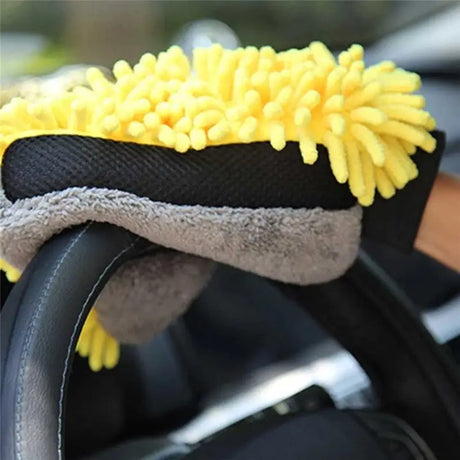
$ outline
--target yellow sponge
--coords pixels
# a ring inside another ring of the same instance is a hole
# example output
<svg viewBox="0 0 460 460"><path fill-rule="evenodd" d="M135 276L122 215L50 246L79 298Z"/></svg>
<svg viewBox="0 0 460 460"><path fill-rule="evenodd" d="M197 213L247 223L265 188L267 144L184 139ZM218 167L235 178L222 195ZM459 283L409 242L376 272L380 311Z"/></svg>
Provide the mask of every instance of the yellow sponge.
<svg viewBox="0 0 460 460"><path fill-rule="evenodd" d="M180 48L174 47L156 57L146 53L133 68L125 61L119 61L113 66L114 82L109 81L99 69L91 68L87 74L89 88L79 87L46 100L30 103L21 99L14 99L0 110L0 156L10 143L19 138L47 134L76 134L171 147L182 153L215 145L269 141L274 149L282 151L287 141L298 141L303 161L312 165L318 157L317 143L327 147L332 172L339 183L348 182L352 193L364 207L373 203L375 188L387 199L417 176L417 169L410 157L417 146L430 153L435 149L435 140L429 133L435 126L435 120L423 109L425 102L423 96L410 94L420 88L420 76L395 67L390 60L365 69L362 46L355 44L335 58L323 43L313 42L307 48L277 53L270 47L225 50L219 45L195 50L192 67Z"/></svg>

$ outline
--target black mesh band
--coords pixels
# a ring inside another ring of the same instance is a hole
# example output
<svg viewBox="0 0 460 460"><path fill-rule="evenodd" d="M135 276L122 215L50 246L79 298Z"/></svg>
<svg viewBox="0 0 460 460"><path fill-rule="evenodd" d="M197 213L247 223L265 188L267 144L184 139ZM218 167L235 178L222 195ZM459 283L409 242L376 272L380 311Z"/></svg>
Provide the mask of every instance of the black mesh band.
<svg viewBox="0 0 460 460"><path fill-rule="evenodd" d="M224 145L181 154L168 148L73 135L44 135L35 137L19 139L11 144L6 151L2 167L3 185L7 198L13 201L73 187L90 187L116 189L128 192L157 201L181 205L225 206L254 208L263 207L277 207L343 209L353 206L356 201L349 191L348 184L338 184L332 175L326 150L320 146L319 158L314 165L303 165L297 142L289 142L282 152L274 151L268 142Z"/></svg>
<svg viewBox="0 0 460 460"><path fill-rule="evenodd" d="M440 161L445 147L445 136L443 132L436 131L431 133L436 139L437 143L436 150L430 154L418 151L412 157L419 171L418 177L410 182L401 190L397 191L396 196L387 200L377 195L373 205L364 209L363 220L363 235L371 239L388 244L403 252L408 252L412 251L424 211L439 168Z"/></svg>

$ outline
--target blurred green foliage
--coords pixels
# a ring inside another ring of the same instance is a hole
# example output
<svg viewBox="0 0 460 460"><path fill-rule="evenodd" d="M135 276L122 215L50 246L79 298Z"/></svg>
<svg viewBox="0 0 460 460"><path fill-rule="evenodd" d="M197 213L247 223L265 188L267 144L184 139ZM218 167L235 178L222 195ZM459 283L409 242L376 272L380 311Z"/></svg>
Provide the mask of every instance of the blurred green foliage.
<svg viewBox="0 0 460 460"><path fill-rule="evenodd" d="M67 64L71 64L73 60L70 51L64 46L55 44L51 44L45 48L42 52L34 56L25 63L24 69L27 74L37 75L51 72Z"/></svg>
<svg viewBox="0 0 460 460"><path fill-rule="evenodd" d="M363 1L313 1L302 0L260 1L231 1L227 2L209 1L199 1L187 2L186 8L177 8L178 4L183 2L164 2L165 14L165 31L176 30L186 22L202 18L216 18L230 25L236 32L243 44L259 46L269 44L278 50L294 47L302 48L312 40L317 39L326 42L330 48L340 48L354 42L367 43L375 38L378 33L378 23L392 8L392 2L387 0Z"/></svg>
<svg viewBox="0 0 460 460"><path fill-rule="evenodd" d="M0 20L0 30L3 32L20 32L35 33L47 36L55 41L59 41L63 37L65 24L63 20L65 15L66 1L46 1L24 0L0 0L1 11Z"/></svg>
<svg viewBox="0 0 460 460"><path fill-rule="evenodd" d="M133 0L53 0L1 0L0 28L2 32L20 32L35 33L46 37L51 44L42 55L36 58L24 68L40 73L70 61L109 65L116 58L121 57L136 61L140 54L148 50L156 53L169 46L180 29L190 22L200 19L217 19L229 25L236 33L242 44L259 46L268 44L279 50L295 47L302 48L313 40L323 40L331 49L341 49L355 42L368 45L390 30L445 4L446 0L436 2L393 0L331 1L321 0L235 0L231 1Z"/></svg>
<svg viewBox="0 0 460 460"><path fill-rule="evenodd" d="M160 49L167 45L180 27L191 21L204 18L218 19L226 23L235 30L244 44L262 45L269 43L276 48L301 47L306 43L305 37L315 38L325 41L332 47L339 47L354 41L367 42L373 39L378 31L378 21L390 11L394 2L387 0L360 1L290 0L267 1L263 0L253 1L147 1L152 10L158 10L163 17L162 34L156 48ZM19 31L43 34L55 41L65 41L66 9L72 1L1 0L2 11L0 25L2 31ZM109 17L111 4L119 0L98 0L105 3ZM135 11L137 0L125 0ZM80 4L87 0L79 0ZM90 17L87 25L91 25Z"/></svg>

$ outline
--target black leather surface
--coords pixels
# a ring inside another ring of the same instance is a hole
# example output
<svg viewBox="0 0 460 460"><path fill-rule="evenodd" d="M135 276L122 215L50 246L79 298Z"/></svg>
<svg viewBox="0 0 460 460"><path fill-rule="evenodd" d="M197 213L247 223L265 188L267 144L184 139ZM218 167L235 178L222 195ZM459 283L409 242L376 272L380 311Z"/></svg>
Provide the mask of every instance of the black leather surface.
<svg viewBox="0 0 460 460"><path fill-rule="evenodd" d="M168 148L80 136L62 135L47 135L16 140L10 145L4 155L2 167L2 180L6 195L12 201L72 187L84 187L107 188L125 191L153 200L182 205L222 206L256 208L261 207L276 207L346 209L354 205L356 201L349 191L348 184L339 184L332 175L326 150L321 145L319 158L314 165L304 165L297 142L288 142L284 150L280 152L275 151L268 142L223 145L182 154Z"/></svg>
<svg viewBox="0 0 460 460"><path fill-rule="evenodd" d="M369 430L380 439L381 443L385 445L386 449L391 452L391 457L395 460L436 460L431 450L425 442L412 427L397 417L384 413L366 410L357 410L352 411L354 418L358 420Z"/></svg>
<svg viewBox="0 0 460 460"><path fill-rule="evenodd" d="M330 408L281 416L277 414L271 416L253 417L228 428L192 449L156 438L146 438L128 441L80 460L169 460L182 458L189 460L300 460L308 459L317 460L391 460L436 460L429 448L411 427L395 417L371 411L340 411Z"/></svg>
<svg viewBox="0 0 460 460"><path fill-rule="evenodd" d="M302 460L306 459L319 460L331 460L335 459L346 460L388 460L395 458L378 437L351 414L331 409L314 413L294 416L286 416L267 421L252 424L241 429L233 429L217 437L185 457L188 460L260 460L264 459L277 460Z"/></svg>
<svg viewBox="0 0 460 460"><path fill-rule="evenodd" d="M453 360L439 347L420 321L413 306L384 274L362 253L354 266L341 278L323 285L303 287L277 284L282 290L295 299L333 336L349 351L353 354L370 378L384 410L399 417L413 427L433 450L437 458L444 460L459 459L460 433L460 379Z"/></svg>
<svg viewBox="0 0 460 460"><path fill-rule="evenodd" d="M49 460L63 458L63 423L66 387L77 338L87 314L98 294L109 277L123 261L146 249L148 243L126 231L112 226L90 223L81 228L69 230L55 237L43 247L25 271L21 279L14 288L1 313L1 367L2 371L1 414L1 458L7 460Z"/></svg>

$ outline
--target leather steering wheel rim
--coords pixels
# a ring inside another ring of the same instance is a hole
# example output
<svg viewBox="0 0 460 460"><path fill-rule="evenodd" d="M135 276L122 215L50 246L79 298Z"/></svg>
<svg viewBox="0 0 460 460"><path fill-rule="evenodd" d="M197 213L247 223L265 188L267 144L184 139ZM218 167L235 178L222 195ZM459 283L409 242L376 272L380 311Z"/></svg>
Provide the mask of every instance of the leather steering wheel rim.
<svg viewBox="0 0 460 460"><path fill-rule="evenodd" d="M123 262L145 251L151 244L123 229L105 224L89 223L83 226L64 231L47 242L28 266L7 300L1 313L1 451L1 458L12 460L29 459L60 459L64 457L63 443L64 418L67 383L80 330L96 298L109 278Z"/></svg>

